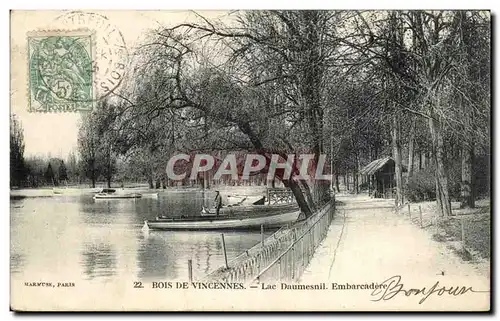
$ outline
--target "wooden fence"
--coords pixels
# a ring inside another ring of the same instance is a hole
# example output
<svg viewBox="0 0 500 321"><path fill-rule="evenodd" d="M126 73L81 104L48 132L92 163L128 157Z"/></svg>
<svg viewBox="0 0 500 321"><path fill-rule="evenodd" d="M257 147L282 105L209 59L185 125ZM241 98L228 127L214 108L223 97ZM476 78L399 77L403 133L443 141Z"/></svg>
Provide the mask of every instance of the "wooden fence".
<svg viewBox="0 0 500 321"><path fill-rule="evenodd" d="M294 280L300 277L304 270L311 260L318 245L324 238L333 219L335 211L335 198L332 196L332 200L308 219L297 223L289 227L282 228L255 246L241 254L227 265L218 269L207 276L207 280L222 282L232 282L251 283L266 280Z"/></svg>

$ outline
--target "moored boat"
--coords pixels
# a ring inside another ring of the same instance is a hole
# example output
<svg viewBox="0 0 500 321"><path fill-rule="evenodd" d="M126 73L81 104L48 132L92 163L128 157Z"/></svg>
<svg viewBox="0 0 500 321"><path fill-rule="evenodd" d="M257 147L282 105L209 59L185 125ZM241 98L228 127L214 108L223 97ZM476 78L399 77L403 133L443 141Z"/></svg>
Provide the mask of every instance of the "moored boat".
<svg viewBox="0 0 500 321"><path fill-rule="evenodd" d="M159 193L145 193L147 194L142 194L142 197L145 198L150 198L157 199L159 195Z"/></svg>
<svg viewBox="0 0 500 321"><path fill-rule="evenodd" d="M237 216L242 215L269 214L273 212L275 213L296 211L299 208L297 204L293 203L286 204L264 205L235 206L224 206L219 210L219 215L232 215ZM213 208L209 209L205 207L203 207L200 213L201 216L215 216L217 211Z"/></svg>
<svg viewBox="0 0 500 321"><path fill-rule="evenodd" d="M109 199L134 199L141 198L143 194L137 193L116 193L116 190L112 189L102 189L101 191L97 193L93 196L94 200Z"/></svg>
<svg viewBox="0 0 500 321"><path fill-rule="evenodd" d="M157 218L153 221L144 221L146 228L158 230L201 230L242 229L258 229L262 226L269 228L279 227L296 222L300 218L301 210L292 211L277 213L270 213L240 216L201 216L172 218Z"/></svg>
<svg viewBox="0 0 500 321"><path fill-rule="evenodd" d="M264 205L266 197L264 196L259 195L255 196L246 196L232 195L228 195L226 204L229 206L236 206L257 205Z"/></svg>
<svg viewBox="0 0 500 321"><path fill-rule="evenodd" d="M140 198L143 196L142 195L138 193L124 194L103 194L99 193L93 196L94 199L135 199Z"/></svg>

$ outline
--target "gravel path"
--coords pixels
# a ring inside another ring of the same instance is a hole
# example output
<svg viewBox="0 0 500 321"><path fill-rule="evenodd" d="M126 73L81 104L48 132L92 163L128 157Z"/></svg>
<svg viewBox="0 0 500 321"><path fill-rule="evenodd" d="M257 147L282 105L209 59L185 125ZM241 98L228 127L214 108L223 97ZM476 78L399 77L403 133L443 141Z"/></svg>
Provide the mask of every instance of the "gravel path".
<svg viewBox="0 0 500 321"><path fill-rule="evenodd" d="M410 222L408 218L394 213L392 200L376 200L363 196L338 195L336 200L341 203L337 208L337 215L327 236L317 250L311 262L299 282L303 284L312 284L327 281L331 289L334 283L345 285L383 283L388 286L385 298L389 297L390 292L398 293L391 299L375 301L384 295L383 289L376 294L367 289L337 290L331 292L332 310L489 310L490 286L489 271L486 272L473 264L464 262L442 243L434 241L429 233ZM464 287L483 292L468 292L460 295L452 295L447 290L453 287L456 294ZM426 288L423 293L415 293L396 291L401 284L403 290ZM431 288L439 281L434 292Z"/></svg>

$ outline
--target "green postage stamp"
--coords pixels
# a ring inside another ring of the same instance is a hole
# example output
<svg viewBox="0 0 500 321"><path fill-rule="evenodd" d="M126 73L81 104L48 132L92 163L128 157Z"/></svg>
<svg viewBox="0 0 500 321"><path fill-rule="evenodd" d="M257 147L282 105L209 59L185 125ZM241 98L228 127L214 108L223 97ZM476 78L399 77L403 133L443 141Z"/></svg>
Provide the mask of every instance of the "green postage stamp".
<svg viewBox="0 0 500 321"><path fill-rule="evenodd" d="M93 51L92 34L87 31L70 32L66 31L57 31L53 32L45 32L29 33L28 39L29 87L29 112L71 112L92 110L94 101L93 74L92 63Z"/></svg>

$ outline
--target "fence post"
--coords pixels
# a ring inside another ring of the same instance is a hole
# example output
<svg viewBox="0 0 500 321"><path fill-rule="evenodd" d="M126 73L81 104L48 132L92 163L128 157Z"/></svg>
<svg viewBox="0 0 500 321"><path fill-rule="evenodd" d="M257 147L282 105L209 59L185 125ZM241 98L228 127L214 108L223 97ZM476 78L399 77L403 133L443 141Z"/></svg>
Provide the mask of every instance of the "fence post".
<svg viewBox="0 0 500 321"><path fill-rule="evenodd" d="M312 228L308 231L309 239L309 244L308 249L309 247L308 263L309 263L313 255L313 251L312 246L314 237L313 235Z"/></svg>
<svg viewBox="0 0 500 321"><path fill-rule="evenodd" d="M192 262L192 261L190 258L188 261L188 276L189 282L192 282L193 280Z"/></svg>
<svg viewBox="0 0 500 321"><path fill-rule="evenodd" d="M315 239L316 225L313 225L310 231L311 239L311 258L314 254L314 249Z"/></svg>
<svg viewBox="0 0 500 321"><path fill-rule="evenodd" d="M305 267L305 257L304 242L304 238L302 237L300 241L301 245L302 267Z"/></svg>
<svg viewBox="0 0 500 321"><path fill-rule="evenodd" d="M465 240L466 242L465 236L464 219L460 219L461 227L461 234L462 246L465 250Z"/></svg>
<svg viewBox="0 0 500 321"><path fill-rule="evenodd" d="M293 234L292 243L293 245L291 249L292 254L291 267L291 280L293 281L295 278L295 269L296 261L295 263L296 258L295 247L296 243L295 245L296 238L295 234Z"/></svg>
<svg viewBox="0 0 500 321"><path fill-rule="evenodd" d="M282 266L281 261L281 257L278 261L278 280L281 281L281 272L282 272L281 270Z"/></svg>
<svg viewBox="0 0 500 321"><path fill-rule="evenodd" d="M225 234L221 233L222 243L224 256L225 262L225 266L227 270L229 268L228 265L226 249L224 235Z"/></svg>
<svg viewBox="0 0 500 321"><path fill-rule="evenodd" d="M420 223L420 227L423 228L423 220L421 207L419 204L419 209Z"/></svg>
<svg viewBox="0 0 500 321"><path fill-rule="evenodd" d="M265 225L261 224L261 246L264 247L264 226Z"/></svg>

